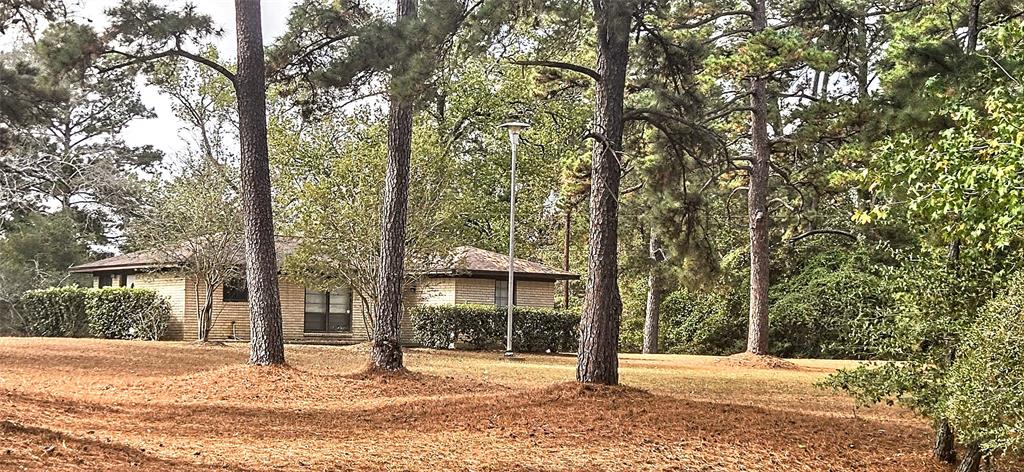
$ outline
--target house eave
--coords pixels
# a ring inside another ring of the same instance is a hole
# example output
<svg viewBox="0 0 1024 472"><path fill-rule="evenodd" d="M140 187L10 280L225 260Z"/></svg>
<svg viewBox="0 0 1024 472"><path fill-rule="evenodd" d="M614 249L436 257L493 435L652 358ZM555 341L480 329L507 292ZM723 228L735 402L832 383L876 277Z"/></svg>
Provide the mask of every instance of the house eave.
<svg viewBox="0 0 1024 472"><path fill-rule="evenodd" d="M75 266L70 268L68 272L75 273L88 273L111 272L131 270L140 271L150 271L174 268L170 265L160 264L120 264L118 265L90 266Z"/></svg>
<svg viewBox="0 0 1024 472"><path fill-rule="evenodd" d="M467 270L457 270L453 271L435 271L424 274L431 277L477 277L482 278L505 279L508 275L507 271ZM517 280L549 281L572 280L577 280L581 277L576 274L546 273L527 272L517 271L513 274Z"/></svg>

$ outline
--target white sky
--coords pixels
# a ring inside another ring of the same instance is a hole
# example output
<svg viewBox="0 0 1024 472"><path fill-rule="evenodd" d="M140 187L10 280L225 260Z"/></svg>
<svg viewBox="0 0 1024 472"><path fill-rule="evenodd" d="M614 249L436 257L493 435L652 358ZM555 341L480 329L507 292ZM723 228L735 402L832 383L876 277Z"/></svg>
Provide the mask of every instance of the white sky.
<svg viewBox="0 0 1024 472"><path fill-rule="evenodd" d="M165 163L173 166L177 155L186 150L186 143L181 134L185 124L174 116L169 98L161 94L156 87L146 86L144 79L138 81L143 102L155 111L157 118L134 120L122 134L127 144L136 146L149 144L165 152ZM188 3L194 4L200 12L211 16L217 26L223 30L223 35L213 41L224 59L233 59L236 49L234 0L156 0L161 4L171 7L180 7ZM299 0L261 0L261 10L264 44L269 46L286 31L288 16L292 6ZM78 0L78 16L91 22L95 28L101 29L107 26L105 10L118 4L121 0ZM365 2L386 11L393 8L391 0L370 0ZM71 1L72 9L76 2Z"/></svg>
<svg viewBox="0 0 1024 472"><path fill-rule="evenodd" d="M185 150L186 145L180 134L185 124L175 117L170 105L170 99L160 94L157 88L143 85L145 81L139 80L143 101L156 112L157 117L152 119L136 120L123 132L124 140L131 145L141 145L150 144L166 153L165 160L173 162L176 155ZM224 34L213 42L226 58L233 58L236 48L234 6L234 0L199 0L190 2L196 5L200 12L210 15L218 26L223 29ZM264 43L268 45L285 32L288 14L292 4L297 2L290 0L262 0L262 20ZM81 0L81 17L93 20L94 27L101 28L106 26L105 10L119 3L119 0ZM177 0L168 0L161 3L171 6L181 6L188 2Z"/></svg>

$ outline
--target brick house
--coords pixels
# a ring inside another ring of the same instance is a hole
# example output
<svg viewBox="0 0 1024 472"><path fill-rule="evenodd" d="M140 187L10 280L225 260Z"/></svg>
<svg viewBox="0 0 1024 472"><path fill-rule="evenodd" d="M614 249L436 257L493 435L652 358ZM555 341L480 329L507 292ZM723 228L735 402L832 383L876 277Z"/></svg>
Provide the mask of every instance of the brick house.
<svg viewBox="0 0 1024 472"><path fill-rule="evenodd" d="M328 292L306 288L282 274L279 283L285 341L296 343L355 343L367 340L367 315L350 287L338 287ZM161 262L155 251L138 251L72 267L71 272L92 274L93 287L129 287L151 289L167 298L173 309L165 340L196 340L196 311L204 296L196 291L194 281L175 271L173 266ZM456 249L449 266L426 273L404 296L405 307L428 304L490 304L504 306L508 303L507 274L508 256L477 248L464 246ZM549 308L554 306L555 282L578 279L578 275L531 261L515 259L514 305ZM227 283L215 289L213 303L213 324L210 340L248 339L250 335L247 293L243 283ZM401 321L403 342L413 342L413 331L407 310ZM294 244L278 243L278 252L283 258L294 248Z"/></svg>

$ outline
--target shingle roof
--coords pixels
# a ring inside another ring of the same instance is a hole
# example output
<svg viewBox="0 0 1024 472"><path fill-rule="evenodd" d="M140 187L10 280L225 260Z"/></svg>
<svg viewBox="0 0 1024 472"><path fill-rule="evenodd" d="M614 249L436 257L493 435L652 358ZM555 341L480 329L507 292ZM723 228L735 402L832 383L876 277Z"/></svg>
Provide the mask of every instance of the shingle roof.
<svg viewBox="0 0 1024 472"><path fill-rule="evenodd" d="M453 251L450 266L428 271L432 275L457 275L461 274L498 275L508 273L508 256L502 254L470 246L459 246ZM162 252L150 249L115 256L71 267L71 272L89 272L138 269L156 269L173 267L173 263L166 260ZM516 274L558 280L580 278L576 274L524 259L516 258L514 266ZM278 258L282 259L294 251L299 241L295 238L279 238L276 243Z"/></svg>
<svg viewBox="0 0 1024 472"><path fill-rule="evenodd" d="M508 272L508 256L494 252L470 246L460 246L455 249L452 259L452 267L449 272L460 272L479 273L492 275L506 273ZM576 279L580 277L576 274L548 266L544 264L515 257L514 268L516 274L540 276L555 279Z"/></svg>
<svg viewBox="0 0 1024 472"><path fill-rule="evenodd" d="M115 256L74 266L70 268L70 272L90 272L98 270L129 269L149 269L167 267L169 264L161 262L161 256L156 250L143 250Z"/></svg>

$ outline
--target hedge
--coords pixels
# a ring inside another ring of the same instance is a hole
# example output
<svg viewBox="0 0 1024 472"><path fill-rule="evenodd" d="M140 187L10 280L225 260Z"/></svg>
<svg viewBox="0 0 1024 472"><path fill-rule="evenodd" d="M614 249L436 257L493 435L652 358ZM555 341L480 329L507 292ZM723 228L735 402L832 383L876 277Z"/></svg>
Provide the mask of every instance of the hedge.
<svg viewBox="0 0 1024 472"><path fill-rule="evenodd" d="M425 346L444 349L463 342L475 349L497 348L505 344L507 324L507 308L488 305L428 305L411 308L411 316L417 341ZM516 350L523 352L557 352L576 351L578 344L580 314L567 311L542 308L515 307L513 314L513 343Z"/></svg>
<svg viewBox="0 0 1024 472"><path fill-rule="evenodd" d="M170 307L167 300L152 290L129 288L105 288L91 291L86 301L86 314L89 324L90 332L93 336L109 339L125 339L158 340L166 330L170 316Z"/></svg>
<svg viewBox="0 0 1024 472"><path fill-rule="evenodd" d="M26 292L19 302L20 317L17 328L23 335L49 337L85 337L89 336L112 339L134 339L157 340L165 333L170 316L170 306L166 299L151 290L127 288L111 288L97 289L74 287L61 287Z"/></svg>
<svg viewBox="0 0 1024 472"><path fill-rule="evenodd" d="M16 329L24 335L46 337L83 337L89 335L85 307L88 291L77 287L59 287L53 288L27 291L22 296L19 302L19 317L16 321Z"/></svg>

